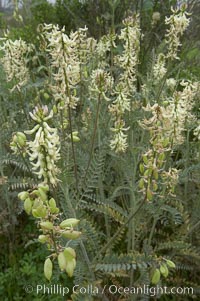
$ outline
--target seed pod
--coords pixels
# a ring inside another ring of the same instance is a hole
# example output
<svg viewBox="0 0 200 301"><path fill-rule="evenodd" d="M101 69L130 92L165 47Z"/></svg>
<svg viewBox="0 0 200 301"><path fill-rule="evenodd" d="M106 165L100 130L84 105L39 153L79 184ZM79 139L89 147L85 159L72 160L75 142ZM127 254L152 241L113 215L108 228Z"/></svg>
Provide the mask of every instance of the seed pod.
<svg viewBox="0 0 200 301"><path fill-rule="evenodd" d="M155 181L153 184L153 190L156 191L157 191L158 187L157 183Z"/></svg>
<svg viewBox="0 0 200 301"><path fill-rule="evenodd" d="M144 179L142 177L139 182L139 188L142 189L144 188Z"/></svg>
<svg viewBox="0 0 200 301"><path fill-rule="evenodd" d="M52 260L51 262L50 258L48 258L45 260L44 267L44 274L47 279L50 280L52 276L52 271L53 267Z"/></svg>
<svg viewBox="0 0 200 301"><path fill-rule="evenodd" d="M48 100L50 98L49 94L45 92L43 95L46 100Z"/></svg>
<svg viewBox="0 0 200 301"><path fill-rule="evenodd" d="M50 212L53 213L51 214L58 213L59 212L59 208L56 207L56 203L54 199L52 197L49 201Z"/></svg>
<svg viewBox="0 0 200 301"><path fill-rule="evenodd" d="M41 222L40 225L43 230L52 230L53 228L53 223L48 221L44 222Z"/></svg>
<svg viewBox="0 0 200 301"><path fill-rule="evenodd" d="M68 219L67 219L61 222L60 227L61 228L63 229L71 227L75 227L77 224L78 226L78 224L80 220L74 218L70 218Z"/></svg>
<svg viewBox="0 0 200 301"><path fill-rule="evenodd" d="M153 284L157 284L159 282L160 278L160 273L159 269L155 269L153 272L151 279L151 283Z"/></svg>
<svg viewBox="0 0 200 301"><path fill-rule="evenodd" d="M147 191L147 198L150 202L152 200L153 196L152 192L149 188Z"/></svg>
<svg viewBox="0 0 200 301"><path fill-rule="evenodd" d="M40 186L38 189L39 195L42 201L45 202L47 199L46 191L45 193L44 191Z"/></svg>
<svg viewBox="0 0 200 301"><path fill-rule="evenodd" d="M153 171L153 175L154 179L158 180L158 171L154 169Z"/></svg>
<svg viewBox="0 0 200 301"><path fill-rule="evenodd" d="M65 256L63 252L61 252L60 254L59 252L58 259L58 263L61 271L65 270L67 265L66 257Z"/></svg>
<svg viewBox="0 0 200 301"><path fill-rule="evenodd" d="M81 236L81 232L77 231L65 230L67 231L62 232L62 234L61 235L66 238L74 240L72 239L76 239L80 237Z"/></svg>
<svg viewBox="0 0 200 301"><path fill-rule="evenodd" d="M45 218L47 215L47 210L46 206L42 205L43 206L40 206L36 209L32 209L32 213L34 217L39 218Z"/></svg>
<svg viewBox="0 0 200 301"><path fill-rule="evenodd" d="M143 174L144 172L144 165L141 163L139 166L140 173Z"/></svg>
<svg viewBox="0 0 200 301"><path fill-rule="evenodd" d="M80 138L78 136L72 135L72 138L73 142L79 142L80 140Z"/></svg>
<svg viewBox="0 0 200 301"><path fill-rule="evenodd" d="M49 186L46 184L39 184L38 187L39 188L43 190L44 192L48 192L49 190Z"/></svg>
<svg viewBox="0 0 200 301"><path fill-rule="evenodd" d="M171 268L175 268L176 266L174 262L170 260L166 260L167 265Z"/></svg>
<svg viewBox="0 0 200 301"><path fill-rule="evenodd" d="M67 261L72 259L76 257L76 255L75 250L70 247L66 247L68 248L65 248L63 252L65 256Z"/></svg>
<svg viewBox="0 0 200 301"><path fill-rule="evenodd" d="M76 264L76 260L74 258L72 259L68 261L67 260L66 271L69 277L72 277L73 275Z"/></svg>
<svg viewBox="0 0 200 301"><path fill-rule="evenodd" d="M21 201L25 201L25 199L29 197L29 193L26 191L22 191L24 192L20 192L18 195L18 197Z"/></svg>
<svg viewBox="0 0 200 301"><path fill-rule="evenodd" d="M38 242L45 243L47 242L49 237L46 235L39 235L38 240L40 241Z"/></svg>
<svg viewBox="0 0 200 301"><path fill-rule="evenodd" d="M24 147L26 143L26 137L23 133L19 132L17 132L14 138L14 140L18 145L20 147Z"/></svg>
<svg viewBox="0 0 200 301"><path fill-rule="evenodd" d="M143 155L143 161L146 165L148 163L148 159L146 155Z"/></svg>
<svg viewBox="0 0 200 301"><path fill-rule="evenodd" d="M32 206L32 202L30 198L27 198L24 202L24 209L28 215L31 213Z"/></svg>
<svg viewBox="0 0 200 301"><path fill-rule="evenodd" d="M163 263L160 267L160 271L163 276L166 277L168 276L169 272L169 271L165 263Z"/></svg>

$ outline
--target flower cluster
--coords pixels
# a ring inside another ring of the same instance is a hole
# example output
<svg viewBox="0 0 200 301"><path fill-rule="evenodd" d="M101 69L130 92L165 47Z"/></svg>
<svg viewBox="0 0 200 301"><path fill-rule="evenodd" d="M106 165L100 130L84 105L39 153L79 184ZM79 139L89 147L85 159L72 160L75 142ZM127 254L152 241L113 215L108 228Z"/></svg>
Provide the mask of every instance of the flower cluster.
<svg viewBox="0 0 200 301"><path fill-rule="evenodd" d="M76 86L80 80L80 62L76 51L77 47L77 38L80 37L80 33L78 36L77 32L69 34L70 36L67 35L64 28L60 30L58 25L44 25L43 32L44 38L48 41L47 46L47 50L50 54L51 58L51 62L53 81L54 81L51 87L52 92L56 101L59 102L63 101L65 105L75 108L77 104L78 100L75 90ZM82 29L83 35L85 37L84 32L85 34L86 29Z"/></svg>
<svg viewBox="0 0 200 301"><path fill-rule="evenodd" d="M167 135L173 137L173 144L180 144L185 140L183 135L187 124L190 124L195 121L195 118L191 112L194 104L194 98L198 90L198 84L184 81L180 81L180 86L182 86L182 91L174 91L172 99L167 106L162 108L162 112L164 119L164 123L165 131Z"/></svg>
<svg viewBox="0 0 200 301"><path fill-rule="evenodd" d="M33 45L29 45L24 41L20 39L19 40L11 41L13 40L7 38L3 38L4 41L2 47L1 45L0 50L3 50L4 54L3 58L1 58L1 62L3 65L6 76L8 82L13 81L14 85L12 89L10 90L12 91L16 89L20 90L22 86L26 84L29 79L29 70L27 66L28 59L28 55L33 51L34 47Z"/></svg>
<svg viewBox="0 0 200 301"><path fill-rule="evenodd" d="M160 53L157 58L153 68L153 74L155 81L156 82L160 80L164 77L167 72L165 56L161 53Z"/></svg>
<svg viewBox="0 0 200 301"><path fill-rule="evenodd" d="M113 84L113 79L110 74L102 69L97 69L92 71L91 80L90 91L92 98L94 95L101 95L104 99L109 101L109 99L106 94L110 91L111 91Z"/></svg>
<svg viewBox="0 0 200 301"><path fill-rule="evenodd" d="M111 131L115 132L114 133L113 139L110 141L110 145L111 149L118 153L123 152L125 152L127 148L128 144L127 143L127 136L126 132L129 128L130 127L125 128L125 122L122 120L117 120L116 122L115 120L114 128L111 128Z"/></svg>
<svg viewBox="0 0 200 301"><path fill-rule="evenodd" d="M138 61L138 56L140 48L140 40L141 36L139 24L139 17L137 14L136 16L125 19L123 23L124 27L121 32L118 38L124 42L123 46L124 49L121 55L117 56L115 62L123 71L121 74L113 92L115 99L109 107L109 111L112 115L114 122L114 127L110 129L113 133L113 137L110 142L111 149L117 152L125 152L128 146L127 141L127 133L128 127L125 127L124 116L126 111L130 111L131 107L130 102L130 97L132 97L135 91L135 86Z"/></svg>
<svg viewBox="0 0 200 301"><path fill-rule="evenodd" d="M189 15L188 13L183 11L183 8L180 12L178 8L174 10L172 8L172 13L173 13L170 17L166 17L165 20L165 24L170 26L169 27L165 36L166 42L168 46L168 51L166 57L172 59L180 59L177 55L178 49L181 44L180 39L184 32L187 28L189 26L190 20L187 16Z"/></svg>
<svg viewBox="0 0 200 301"><path fill-rule="evenodd" d="M166 154L171 151L172 137L168 137L166 134L165 119L162 108L157 104L143 108L147 111L151 111L153 116L147 119L144 119L140 124L143 128L148 130L150 134L150 143L151 147L148 151L143 154L142 159L143 159L140 165L140 170L141 178L139 182L139 187L148 201L151 201L155 195L162 198L163 191L168 194L173 195L174 189L178 176L178 171L174 169L165 170ZM162 190L163 186L166 189Z"/></svg>
<svg viewBox="0 0 200 301"><path fill-rule="evenodd" d="M119 39L123 41L124 43L123 45L124 49L121 55L116 57L116 62L119 66L119 67L123 69L123 72L120 77L120 81L124 83L124 89L130 94L135 91L135 87L136 75L137 70L136 70L138 63L138 56L140 49L141 29L140 31L139 16L137 15L133 16L135 17L131 17L127 18L123 21L124 27L121 31L120 36L119 34Z"/></svg>
<svg viewBox="0 0 200 301"><path fill-rule="evenodd" d="M116 35L114 34L108 34L110 35L105 35L102 37L101 38L96 46L96 52L99 59L98 66L100 68L105 68L108 64L106 60L106 54L112 50L110 49L112 49L116 48L115 39L116 39Z"/></svg>
<svg viewBox="0 0 200 301"><path fill-rule="evenodd" d="M60 148L59 135L58 137L57 129L52 128L48 125L47 121L53 117L53 111L48 112L47 106L41 107L36 107L34 111L30 114L31 118L38 124L30 131L25 131L25 133L30 135L35 134L35 137L33 141L28 141L27 144L28 148L28 152L33 170L35 174L37 174L39 179L43 178L44 183L49 183L54 186L58 183L57 175L59 171L56 165L57 162L60 158L59 150Z"/></svg>

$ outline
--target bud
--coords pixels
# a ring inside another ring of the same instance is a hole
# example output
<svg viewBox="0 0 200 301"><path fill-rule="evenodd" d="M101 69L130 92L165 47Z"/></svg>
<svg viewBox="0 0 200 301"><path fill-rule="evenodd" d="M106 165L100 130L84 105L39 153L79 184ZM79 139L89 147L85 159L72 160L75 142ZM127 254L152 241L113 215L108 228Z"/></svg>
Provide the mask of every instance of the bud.
<svg viewBox="0 0 200 301"><path fill-rule="evenodd" d="M52 271L53 267L52 260L51 262L50 258L48 258L45 260L44 267L44 274L47 279L50 280L52 276Z"/></svg>

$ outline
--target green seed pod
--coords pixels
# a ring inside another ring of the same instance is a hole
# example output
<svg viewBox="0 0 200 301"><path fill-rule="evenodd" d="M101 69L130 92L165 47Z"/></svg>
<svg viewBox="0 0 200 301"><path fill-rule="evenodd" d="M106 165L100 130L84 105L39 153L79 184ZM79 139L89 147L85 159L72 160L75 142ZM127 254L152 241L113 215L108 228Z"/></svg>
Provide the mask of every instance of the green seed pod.
<svg viewBox="0 0 200 301"><path fill-rule="evenodd" d="M58 263L61 271L65 270L67 265L66 257L65 256L63 252L61 252L60 254L59 252L58 259Z"/></svg>
<svg viewBox="0 0 200 301"><path fill-rule="evenodd" d="M44 192L48 192L49 190L49 186L46 184L39 184L38 187L39 188L43 190Z"/></svg>
<svg viewBox="0 0 200 301"><path fill-rule="evenodd" d="M17 132L16 134L17 140L16 142L18 143L20 147L24 147L26 143L26 138L25 134L21 132Z"/></svg>
<svg viewBox="0 0 200 301"><path fill-rule="evenodd" d="M43 230L53 230L53 223L48 221L44 222L41 222L40 225Z"/></svg>
<svg viewBox="0 0 200 301"><path fill-rule="evenodd" d="M152 200L153 196L153 194L151 190L149 188L147 191L147 198L150 202Z"/></svg>
<svg viewBox="0 0 200 301"><path fill-rule="evenodd" d="M143 161L146 165L148 163L148 159L146 155L143 155Z"/></svg>
<svg viewBox="0 0 200 301"><path fill-rule="evenodd" d="M40 187L38 189L39 195L42 201L45 202L47 200L47 196L45 191Z"/></svg>
<svg viewBox="0 0 200 301"><path fill-rule="evenodd" d="M75 250L70 247L66 247L68 248L65 248L63 253L64 253L65 256L67 261L70 260L71 260L76 257L76 255Z"/></svg>
<svg viewBox="0 0 200 301"><path fill-rule="evenodd" d="M171 268L175 268L176 266L174 262L170 260L166 260L167 265Z"/></svg>
<svg viewBox="0 0 200 301"><path fill-rule="evenodd" d="M81 236L81 232L77 231L65 230L67 231L62 232L61 236L62 234L62 238L63 237L70 239L73 239L71 240L79 238Z"/></svg>
<svg viewBox="0 0 200 301"><path fill-rule="evenodd" d="M25 201L25 199L29 197L29 193L26 191L22 191L24 192L20 192L18 195L18 197L21 201Z"/></svg>
<svg viewBox="0 0 200 301"><path fill-rule="evenodd" d="M153 175L154 179L158 180L158 171L154 169L153 171Z"/></svg>
<svg viewBox="0 0 200 301"><path fill-rule="evenodd" d="M152 274L151 281L152 284L157 284L160 280L160 273L159 269L155 269Z"/></svg>
<svg viewBox="0 0 200 301"><path fill-rule="evenodd" d="M56 203L54 199L52 197L49 201L50 212L53 214L55 213L59 213L59 208L56 207Z"/></svg>
<svg viewBox="0 0 200 301"><path fill-rule="evenodd" d="M24 202L24 209L28 215L31 213L32 207L32 202L30 198L27 198Z"/></svg>
<svg viewBox="0 0 200 301"><path fill-rule="evenodd" d="M32 209L32 213L35 218L45 218L47 215L47 210L46 206L42 205L43 206L40 206L36 209Z"/></svg>
<svg viewBox="0 0 200 301"><path fill-rule="evenodd" d="M48 258L45 260L44 267L44 274L47 279L50 280L52 276L52 272L53 266L52 262L50 258Z"/></svg>
<svg viewBox="0 0 200 301"><path fill-rule="evenodd" d="M40 241L38 242L45 243L47 242L49 237L46 235L39 235L38 240Z"/></svg>
<svg viewBox="0 0 200 301"><path fill-rule="evenodd" d="M140 173L143 174L144 172L144 165L141 163L139 166Z"/></svg>
<svg viewBox="0 0 200 301"><path fill-rule="evenodd" d="M142 189L144 188L144 179L142 177L139 182L139 188Z"/></svg>
<svg viewBox="0 0 200 301"><path fill-rule="evenodd" d="M46 100L48 100L50 98L49 94L45 92L43 95Z"/></svg>
<svg viewBox="0 0 200 301"><path fill-rule="evenodd" d="M73 275L76 264L76 260L74 258L72 259L68 261L67 260L66 271L69 277L72 277Z"/></svg>
<svg viewBox="0 0 200 301"><path fill-rule="evenodd" d="M158 190L158 186L156 182L154 182L153 185L153 190L156 191Z"/></svg>
<svg viewBox="0 0 200 301"><path fill-rule="evenodd" d="M72 138L73 142L79 142L80 140L80 138L78 136L72 135Z"/></svg>
<svg viewBox="0 0 200 301"><path fill-rule="evenodd" d="M73 227L77 226L80 221L81 220L79 220L75 218L70 218L68 219L67 219L61 222L60 227L60 228L64 229L66 228Z"/></svg>
<svg viewBox="0 0 200 301"><path fill-rule="evenodd" d="M168 276L169 272L169 271L165 263L163 263L160 267L160 271L162 275L166 278Z"/></svg>

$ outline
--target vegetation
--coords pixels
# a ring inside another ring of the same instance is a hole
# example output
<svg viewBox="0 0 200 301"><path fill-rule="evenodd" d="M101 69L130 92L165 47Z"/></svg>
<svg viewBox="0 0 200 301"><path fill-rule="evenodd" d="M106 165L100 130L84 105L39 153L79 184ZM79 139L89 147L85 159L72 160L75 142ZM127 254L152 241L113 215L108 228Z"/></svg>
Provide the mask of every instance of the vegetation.
<svg viewBox="0 0 200 301"><path fill-rule="evenodd" d="M174 1L63 1L57 0L55 5L39 0L33 2L23 1L21 5L14 1L13 10L3 11L1 18L0 60L1 64L0 113L1 126L0 151L0 183L1 225L0 232L1 250L0 297L4 300L70 300L74 301L91 300L198 300L200 288L199 219L200 212L199 197L200 178L199 67L199 41L195 31L199 24L199 5L194 0L185 4Z"/></svg>

